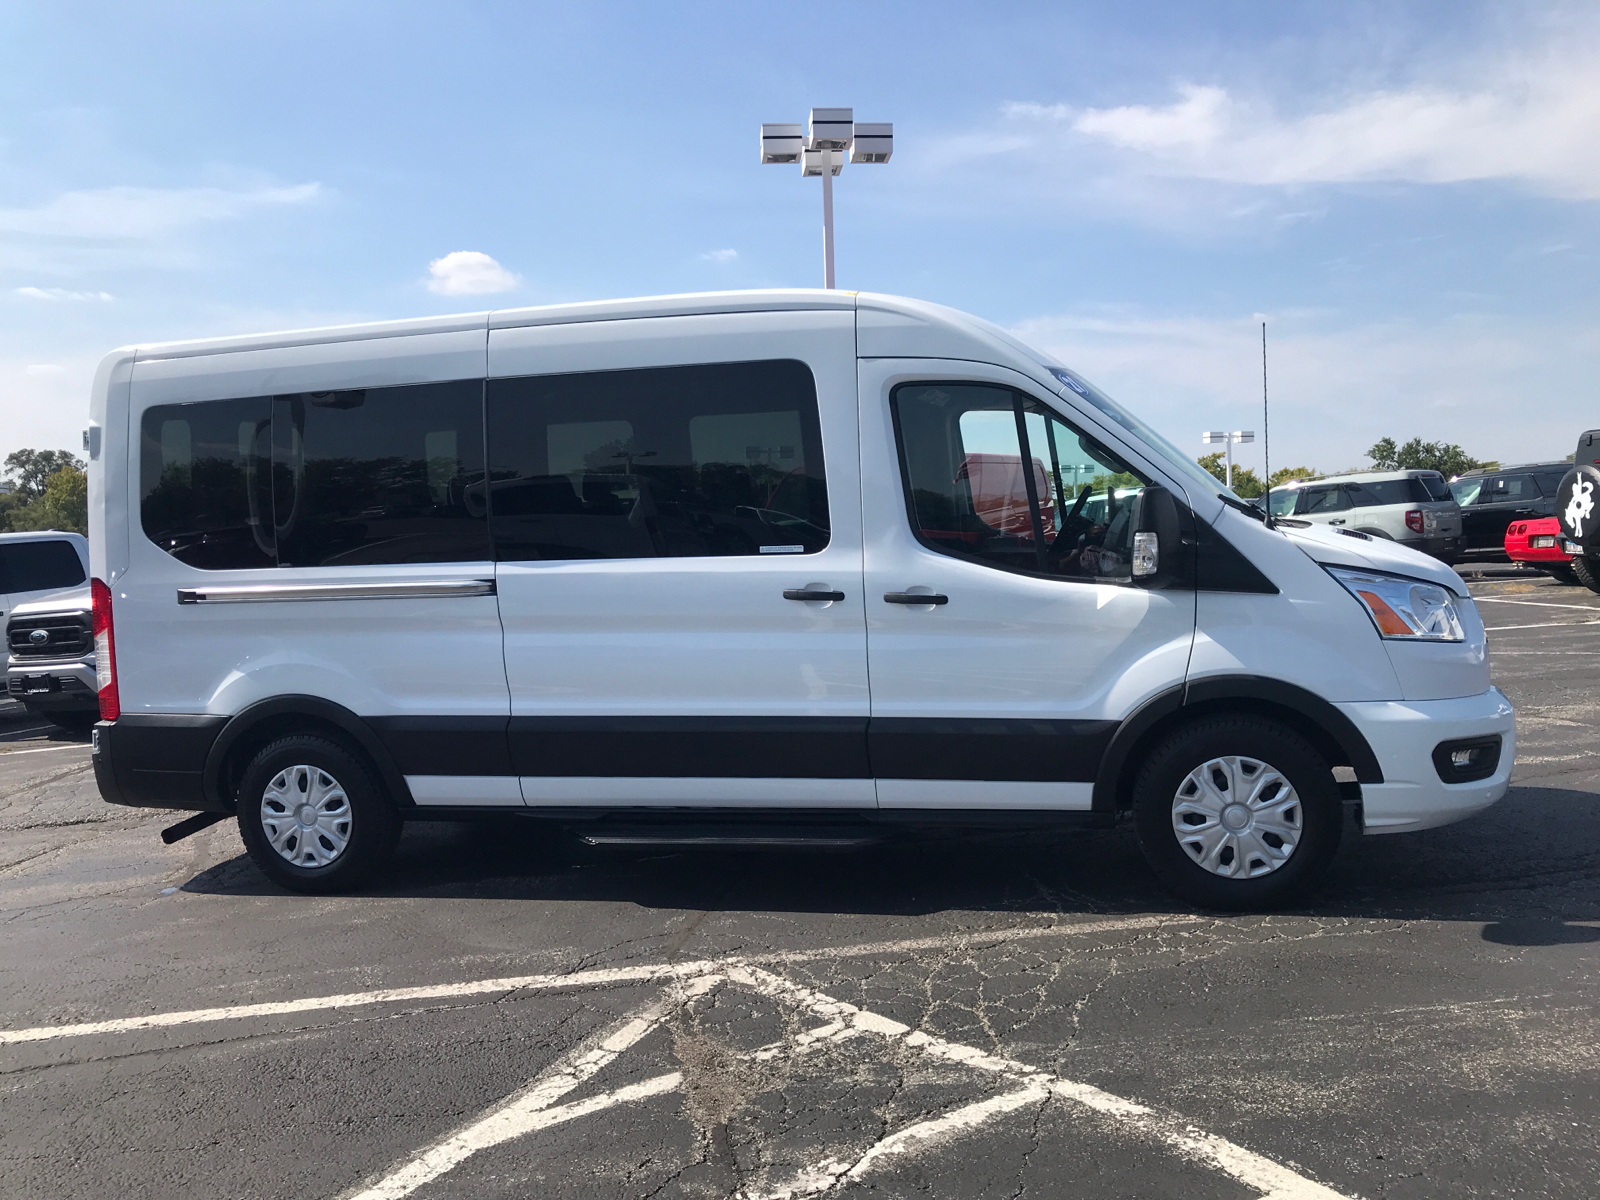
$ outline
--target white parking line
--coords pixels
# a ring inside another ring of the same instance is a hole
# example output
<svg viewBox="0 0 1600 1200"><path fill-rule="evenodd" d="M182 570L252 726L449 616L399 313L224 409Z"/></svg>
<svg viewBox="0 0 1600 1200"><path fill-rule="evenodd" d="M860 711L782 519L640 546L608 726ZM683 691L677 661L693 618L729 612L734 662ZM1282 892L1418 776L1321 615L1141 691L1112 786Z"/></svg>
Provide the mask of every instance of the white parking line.
<svg viewBox="0 0 1600 1200"><path fill-rule="evenodd" d="M1478 602L1517 604L1522 605L1575 609L1592 612L1598 611L1593 605L1581 605L1553 602L1544 602L1502 597L1480 596L1473 598Z"/></svg>
<svg viewBox="0 0 1600 1200"><path fill-rule="evenodd" d="M64 749L82 749L86 750L90 748L87 743L66 743L57 745L33 749L21 750L0 750L0 758L17 755L31 754Z"/></svg>
<svg viewBox="0 0 1600 1200"><path fill-rule="evenodd" d="M1180 1117L967 1045L947 1041L747 964L727 962L724 975L704 975L630 1017L621 1026L563 1058L524 1090L350 1196L348 1200L400 1200L480 1151L569 1118L593 1112L676 1088L682 1077L676 1071L554 1111L553 1101L596 1073L693 999L725 981L812 1015L893 1042L907 1050L1011 1079L1021 1086L889 1133L849 1161L830 1155L777 1184L759 1179L759 1189L740 1192L741 1200L793 1200L830 1191L842 1180L857 1178L970 1133L986 1123L1032 1104L1058 1098L1093 1110L1196 1163L1220 1171L1271 1200L1349 1200L1342 1194L1223 1138L1202 1131Z"/></svg>
<svg viewBox="0 0 1600 1200"><path fill-rule="evenodd" d="M168 1012L105 1020L0 1031L0 1046L72 1037L115 1034L204 1023L298 1014L391 1003L445 1001L500 993L639 984L689 978L720 969L718 961L698 961L486 979L456 983L385 989L297 999ZM1194 924L1203 919L1187 915L1130 917L1066 924L961 933L824 949L749 956L741 961L754 963L795 964L823 960L891 955L952 948L976 950L1022 940L1088 935Z"/></svg>
<svg viewBox="0 0 1600 1200"><path fill-rule="evenodd" d="M1577 622L1556 622L1497 627L1486 627L1486 633L1494 632L1535 629L1564 628L1573 629L1591 626L1600 625L1600 621L1581 621Z"/></svg>
<svg viewBox="0 0 1600 1200"><path fill-rule="evenodd" d="M407 1163L354 1193L350 1200L400 1200L482 1150L566 1120L675 1089L682 1081L681 1073L674 1072L555 1110L555 1102L589 1079L652 1031L691 998L716 986L721 978L709 974L637 1011L612 1030L579 1046L541 1074L528 1086L471 1123L443 1139Z"/></svg>

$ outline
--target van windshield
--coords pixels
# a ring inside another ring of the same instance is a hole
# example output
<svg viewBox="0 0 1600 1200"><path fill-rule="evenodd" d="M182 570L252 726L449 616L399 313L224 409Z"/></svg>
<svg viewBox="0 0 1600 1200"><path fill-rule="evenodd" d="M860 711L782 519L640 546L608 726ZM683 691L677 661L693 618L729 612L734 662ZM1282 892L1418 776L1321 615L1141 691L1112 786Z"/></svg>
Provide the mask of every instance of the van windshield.
<svg viewBox="0 0 1600 1200"><path fill-rule="evenodd" d="M1141 439L1153 449L1162 452L1165 460L1162 464L1180 478L1195 497L1224 493L1230 496L1235 495L1213 476L1164 437L1076 373L1064 368L1051 367L1049 371L1071 391L1112 422Z"/></svg>

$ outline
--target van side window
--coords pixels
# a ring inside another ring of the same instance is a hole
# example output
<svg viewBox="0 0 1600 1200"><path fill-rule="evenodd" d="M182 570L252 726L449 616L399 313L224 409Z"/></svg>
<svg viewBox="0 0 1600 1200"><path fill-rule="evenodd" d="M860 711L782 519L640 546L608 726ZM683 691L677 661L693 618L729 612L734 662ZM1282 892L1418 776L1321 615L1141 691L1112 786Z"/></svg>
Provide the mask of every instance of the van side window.
<svg viewBox="0 0 1600 1200"><path fill-rule="evenodd" d="M830 527L815 384L808 366L796 360L772 360L490 380L486 410L490 451L489 503L496 556L503 561L818 553L829 543Z"/></svg>
<svg viewBox="0 0 1600 1200"><path fill-rule="evenodd" d="M1114 581L1130 579L1134 508L1144 480L1104 446L1078 431L1040 402L1001 386L963 384L902 384L891 396L910 520L918 540L933 551L995 567L1067 579Z"/></svg>
<svg viewBox="0 0 1600 1200"><path fill-rule="evenodd" d="M150 540L186 564L206 569L390 564L486 560L490 557L483 492L482 381L466 381L156 406L142 415L141 522Z"/></svg>
<svg viewBox="0 0 1600 1200"><path fill-rule="evenodd" d="M75 547L65 539L39 539L0 544L0 593L20 593L73 588L85 582L86 575Z"/></svg>
<svg viewBox="0 0 1600 1200"><path fill-rule="evenodd" d="M277 564L272 536L270 479L271 405L266 397L153 406L144 412L141 423L141 523L147 538L172 556L192 566L207 569L267 568Z"/></svg>
<svg viewBox="0 0 1600 1200"><path fill-rule="evenodd" d="M273 398L273 519L279 566L320 566L477 561L491 558L483 502L482 383L472 380L394 387L281 395Z"/></svg>

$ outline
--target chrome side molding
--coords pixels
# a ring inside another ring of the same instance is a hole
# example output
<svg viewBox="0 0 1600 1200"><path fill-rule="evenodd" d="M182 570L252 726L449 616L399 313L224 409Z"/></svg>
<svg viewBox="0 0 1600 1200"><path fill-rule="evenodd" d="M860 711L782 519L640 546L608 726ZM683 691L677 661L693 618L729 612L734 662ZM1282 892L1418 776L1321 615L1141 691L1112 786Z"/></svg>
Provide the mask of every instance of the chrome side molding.
<svg viewBox="0 0 1600 1200"><path fill-rule="evenodd" d="M177 590L178 604L271 602L454 597L496 595L495 579L483 579L423 579L360 583L272 583L262 584L183 588Z"/></svg>

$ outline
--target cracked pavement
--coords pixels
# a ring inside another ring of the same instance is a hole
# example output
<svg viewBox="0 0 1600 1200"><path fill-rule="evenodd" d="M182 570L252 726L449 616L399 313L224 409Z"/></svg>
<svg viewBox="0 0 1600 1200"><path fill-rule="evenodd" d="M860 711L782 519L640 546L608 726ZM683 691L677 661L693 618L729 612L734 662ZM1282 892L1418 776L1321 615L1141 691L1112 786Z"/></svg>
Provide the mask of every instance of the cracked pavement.
<svg viewBox="0 0 1600 1200"><path fill-rule="evenodd" d="M156 835L173 814L107 807L95 792L85 744L0 710L0 1030L56 1029L0 1046L0 1195L7 1197L632 1197L927 1196L938 1197L1591 1196L1600 1162L1600 741L1592 682L1600 642L1600 596L1536 579L1479 581L1496 681L1519 706L1519 758L1510 795L1482 817L1424 834L1347 839L1329 879L1302 910L1221 918L1177 905L1151 881L1127 828L1052 836L930 833L864 850L800 852L587 848L520 822L409 827L393 871L362 895L315 899L277 892L250 864L230 823L165 848ZM148 1027L72 1027L202 1009L222 1011Z"/></svg>

